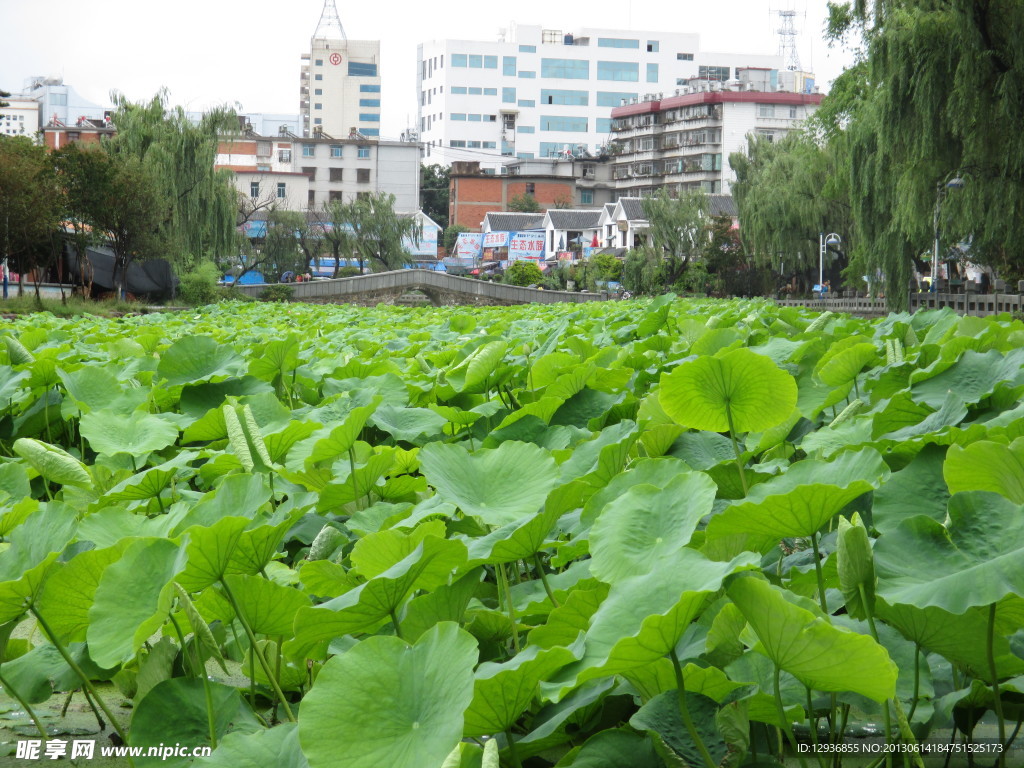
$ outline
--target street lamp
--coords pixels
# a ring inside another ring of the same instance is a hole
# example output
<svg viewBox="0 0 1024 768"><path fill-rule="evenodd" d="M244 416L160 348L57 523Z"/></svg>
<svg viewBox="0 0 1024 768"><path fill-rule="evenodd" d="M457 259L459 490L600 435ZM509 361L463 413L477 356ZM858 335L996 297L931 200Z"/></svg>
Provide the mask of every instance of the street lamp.
<svg viewBox="0 0 1024 768"><path fill-rule="evenodd" d="M823 263L827 248L829 246L840 245L841 239L839 235L835 233L830 233L826 236L823 232L819 232L819 278L818 285L823 288L824 284L823 277Z"/></svg>
<svg viewBox="0 0 1024 768"><path fill-rule="evenodd" d="M932 283L934 286L938 273L940 250L940 221L942 204L949 189L962 189L965 185L965 180L954 171L936 185L936 202L933 220L934 242L932 265Z"/></svg>

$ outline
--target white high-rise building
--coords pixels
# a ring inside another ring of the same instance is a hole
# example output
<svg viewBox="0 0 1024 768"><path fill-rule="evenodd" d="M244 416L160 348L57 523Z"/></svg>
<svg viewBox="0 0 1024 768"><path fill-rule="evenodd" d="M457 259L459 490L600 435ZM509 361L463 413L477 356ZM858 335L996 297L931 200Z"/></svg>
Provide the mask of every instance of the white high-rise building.
<svg viewBox="0 0 1024 768"><path fill-rule="evenodd" d="M427 163L478 161L488 172L494 172L511 158L532 158L564 155L599 154L611 139L611 110L625 103L645 101L667 95L698 77L717 82L732 81L742 67L782 70L783 58L778 55L703 52L699 46L699 35L650 31L630 31L584 28L570 33L521 24L494 41L441 40L422 43L418 50L418 125Z"/></svg>
<svg viewBox="0 0 1024 768"><path fill-rule="evenodd" d="M321 135L337 138L352 136L376 137L380 135L381 82L380 73L380 41L362 41L348 40L333 0L325 0L323 13L311 41L310 52L302 55L300 106L303 124L302 131L304 136Z"/></svg>

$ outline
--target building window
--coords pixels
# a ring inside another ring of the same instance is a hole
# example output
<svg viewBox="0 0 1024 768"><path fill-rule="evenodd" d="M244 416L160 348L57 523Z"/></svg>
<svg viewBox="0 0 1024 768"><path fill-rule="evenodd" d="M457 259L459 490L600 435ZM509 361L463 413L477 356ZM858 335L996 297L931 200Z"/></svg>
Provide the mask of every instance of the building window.
<svg viewBox="0 0 1024 768"><path fill-rule="evenodd" d="M344 199L342 198L343 193L339 190L332 190L328 192L329 196L329 200L332 202L340 202Z"/></svg>
<svg viewBox="0 0 1024 768"><path fill-rule="evenodd" d="M330 150L330 156L333 158L339 158L343 157L343 146L339 145L331 145Z"/></svg>
<svg viewBox="0 0 1024 768"><path fill-rule="evenodd" d="M292 158L292 154L290 149L283 149L278 151L278 161L282 163L290 163Z"/></svg>
<svg viewBox="0 0 1024 768"><path fill-rule="evenodd" d="M646 80L650 83L657 83L659 78L659 65L656 63L648 63L646 66Z"/></svg>
<svg viewBox="0 0 1024 768"><path fill-rule="evenodd" d="M649 40L647 43L647 52L654 53L659 52L659 41L653 41Z"/></svg>
<svg viewBox="0 0 1024 768"><path fill-rule="evenodd" d="M531 195L535 194L535 183L525 183L525 193Z"/></svg>
<svg viewBox="0 0 1024 768"><path fill-rule="evenodd" d="M515 76L517 72L517 59L513 56L503 56L502 63L503 75L510 76Z"/></svg>
<svg viewBox="0 0 1024 768"><path fill-rule="evenodd" d="M581 204L585 205L589 205L593 204L593 190L581 190L580 196L580 200Z"/></svg>
<svg viewBox="0 0 1024 768"><path fill-rule="evenodd" d="M361 127L360 131L364 136L369 137L379 137L380 133L378 128Z"/></svg>
<svg viewBox="0 0 1024 768"><path fill-rule="evenodd" d="M698 78L703 79L714 80L723 82L729 80L730 76L731 68L727 66L716 66L700 65L698 68Z"/></svg>
<svg viewBox="0 0 1024 768"><path fill-rule="evenodd" d="M378 69L376 64L349 61L348 66L348 75L351 77L376 77L378 73Z"/></svg>
<svg viewBox="0 0 1024 768"><path fill-rule="evenodd" d="M357 169L357 179L356 179L358 183L370 183L370 169Z"/></svg>
<svg viewBox="0 0 1024 768"><path fill-rule="evenodd" d="M586 132L588 129L588 119L584 117L560 116L541 116L539 120L541 131L559 131Z"/></svg>
<svg viewBox="0 0 1024 768"><path fill-rule="evenodd" d="M315 103L314 106L314 110L322 110L322 103Z"/></svg>
<svg viewBox="0 0 1024 768"><path fill-rule="evenodd" d="M457 67L464 68L468 66L468 59L467 55L463 54L451 54L451 67Z"/></svg>
<svg viewBox="0 0 1024 768"><path fill-rule="evenodd" d="M277 199L284 199L286 196L286 183L282 182L277 182Z"/></svg>
<svg viewBox="0 0 1024 768"><path fill-rule="evenodd" d="M531 107L531 108L535 106L535 101L531 99L519 99L518 102L518 106L523 107Z"/></svg>
<svg viewBox="0 0 1024 768"><path fill-rule="evenodd" d="M543 58L541 62L541 76L547 78L578 79L589 79L589 61L585 60L565 59L551 59Z"/></svg>
<svg viewBox="0 0 1024 768"><path fill-rule="evenodd" d="M381 93L380 85L374 84L361 84L359 89L361 93Z"/></svg>
<svg viewBox="0 0 1024 768"><path fill-rule="evenodd" d="M380 122L380 115L373 113L360 113L359 118L360 122L371 122L376 123Z"/></svg>
<svg viewBox="0 0 1024 768"><path fill-rule="evenodd" d="M260 194L260 183L255 181L250 183L250 196L253 200L259 198Z"/></svg>
<svg viewBox="0 0 1024 768"><path fill-rule="evenodd" d="M758 104L758 117L771 118L775 117L775 104Z"/></svg>
<svg viewBox="0 0 1024 768"><path fill-rule="evenodd" d="M316 177L317 167L302 167L302 173L308 177L312 182Z"/></svg>
<svg viewBox="0 0 1024 768"><path fill-rule="evenodd" d="M477 122L481 122L483 115L477 114L469 113L471 114L467 114L468 121Z"/></svg>
<svg viewBox="0 0 1024 768"><path fill-rule="evenodd" d="M490 141L483 141L481 146L485 149L496 149L496 142Z"/></svg>
<svg viewBox="0 0 1024 768"><path fill-rule="evenodd" d="M607 38L598 38L598 47L623 48L627 48L638 49L640 44L638 39Z"/></svg>
<svg viewBox="0 0 1024 768"><path fill-rule="evenodd" d="M468 95L482 95L482 87L468 87Z"/></svg>
<svg viewBox="0 0 1024 768"><path fill-rule="evenodd" d="M535 126L525 126L521 125L516 128L518 133L531 134L535 133Z"/></svg>
<svg viewBox="0 0 1024 768"><path fill-rule="evenodd" d="M798 116L798 108L795 106L789 106L789 117L792 119L796 119Z"/></svg>
<svg viewBox="0 0 1024 768"><path fill-rule="evenodd" d="M497 56L492 55L484 56L484 69L497 69Z"/></svg>
<svg viewBox="0 0 1024 768"><path fill-rule="evenodd" d="M323 60L321 59L316 59L315 62L315 66L323 66Z"/></svg>
<svg viewBox="0 0 1024 768"><path fill-rule="evenodd" d="M483 68L483 55L472 54L468 56L468 63L470 68Z"/></svg>
<svg viewBox="0 0 1024 768"><path fill-rule="evenodd" d="M314 79L317 81L322 81L323 77L323 75L319 73L318 73L314 75Z"/></svg>
<svg viewBox="0 0 1024 768"><path fill-rule="evenodd" d="M314 95L322 95L322 89L318 88L316 89L314 89Z"/></svg>
<svg viewBox="0 0 1024 768"><path fill-rule="evenodd" d="M595 129L598 134L606 134L611 132L612 120L611 118L597 118Z"/></svg>
<svg viewBox="0 0 1024 768"><path fill-rule="evenodd" d="M477 140L470 140L466 143L468 148L477 148L477 149L481 148L481 142Z"/></svg>
<svg viewBox="0 0 1024 768"><path fill-rule="evenodd" d="M302 153L303 157L315 157L315 145L309 144L303 144L302 147Z"/></svg>
<svg viewBox="0 0 1024 768"><path fill-rule="evenodd" d="M532 79L536 78L536 71L521 71L517 74L519 78L528 79Z"/></svg>
<svg viewBox="0 0 1024 768"><path fill-rule="evenodd" d="M622 92L607 92L597 91L596 102L597 106L606 107L616 107L621 106L623 101L628 102L633 98L637 97L638 93Z"/></svg>
<svg viewBox="0 0 1024 768"><path fill-rule="evenodd" d="M315 190L309 190L307 197L307 205L311 208L315 206L316 199Z"/></svg>
<svg viewBox="0 0 1024 768"><path fill-rule="evenodd" d="M615 62L599 61L597 64L597 80L626 81L638 82L639 78L639 64L635 62Z"/></svg>
<svg viewBox="0 0 1024 768"><path fill-rule="evenodd" d="M448 118L453 121L466 121L466 113L451 113Z"/></svg>
<svg viewBox="0 0 1024 768"><path fill-rule="evenodd" d="M466 148L466 140L450 140L449 146L455 148Z"/></svg>
<svg viewBox="0 0 1024 768"><path fill-rule="evenodd" d="M339 182L343 181L343 168L331 167L333 168L329 168L329 181L334 182Z"/></svg>
<svg viewBox="0 0 1024 768"><path fill-rule="evenodd" d="M49 104L52 106L67 106L67 94L63 93L51 93L49 96Z"/></svg>
<svg viewBox="0 0 1024 768"><path fill-rule="evenodd" d="M463 95L467 94L468 90L466 87L460 86L452 86L450 92L454 95Z"/></svg>
<svg viewBox="0 0 1024 768"><path fill-rule="evenodd" d="M542 89L541 94L541 100L542 104L558 105L581 106L588 106L589 102L589 94L587 91L567 90L556 90Z"/></svg>
<svg viewBox="0 0 1024 768"><path fill-rule="evenodd" d="M322 123L322 118L318 118L320 117L314 119L314 125L321 125Z"/></svg>
<svg viewBox="0 0 1024 768"><path fill-rule="evenodd" d="M497 96L497 88L483 88L483 95L493 96Z"/></svg>
<svg viewBox="0 0 1024 768"><path fill-rule="evenodd" d="M370 147L358 147L357 157L361 159L366 159L370 158Z"/></svg>
<svg viewBox="0 0 1024 768"><path fill-rule="evenodd" d="M380 107L380 99L359 99L359 107Z"/></svg>
<svg viewBox="0 0 1024 768"><path fill-rule="evenodd" d="M677 60L684 61L694 61L694 53L677 53Z"/></svg>
<svg viewBox="0 0 1024 768"><path fill-rule="evenodd" d="M519 51L526 53L536 53L536 45L519 45Z"/></svg>

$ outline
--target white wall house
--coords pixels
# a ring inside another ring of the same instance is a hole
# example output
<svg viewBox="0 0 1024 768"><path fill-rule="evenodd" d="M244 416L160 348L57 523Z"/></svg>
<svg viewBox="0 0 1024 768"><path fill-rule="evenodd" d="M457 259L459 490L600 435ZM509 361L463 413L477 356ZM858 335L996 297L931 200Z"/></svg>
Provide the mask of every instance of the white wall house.
<svg viewBox="0 0 1024 768"><path fill-rule="evenodd" d="M777 55L702 52L698 35L657 31L629 31L585 28L566 32L519 24L497 41L439 40L421 43L418 50L418 124L427 162L479 161L484 169L495 171L511 158L553 157L568 151L574 155L597 154L611 141L611 110L624 102L641 101L661 93L669 93L698 76L713 82L732 79L740 67L782 68L783 60Z"/></svg>
<svg viewBox="0 0 1024 768"><path fill-rule="evenodd" d="M35 141L37 132L39 128L39 105L37 101L31 98L20 96L10 96L3 99L9 105L0 107L0 135L11 136L25 136Z"/></svg>

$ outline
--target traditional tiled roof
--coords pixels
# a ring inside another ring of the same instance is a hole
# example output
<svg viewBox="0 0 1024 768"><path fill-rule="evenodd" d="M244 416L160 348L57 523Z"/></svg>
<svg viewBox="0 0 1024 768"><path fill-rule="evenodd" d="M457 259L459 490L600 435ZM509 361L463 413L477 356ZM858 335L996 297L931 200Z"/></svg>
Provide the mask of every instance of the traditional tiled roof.
<svg viewBox="0 0 1024 768"><path fill-rule="evenodd" d="M579 231L597 228L601 213L599 209L579 210L557 209L551 209L546 213L554 229L558 230Z"/></svg>
<svg viewBox="0 0 1024 768"><path fill-rule="evenodd" d="M485 222L489 225L489 231L504 231L511 232L538 229L543 229L544 213L500 212L488 212L485 216Z"/></svg>
<svg viewBox="0 0 1024 768"><path fill-rule="evenodd" d="M709 194L709 214L712 216L723 216L736 217L738 213L733 196L725 194Z"/></svg>
<svg viewBox="0 0 1024 768"><path fill-rule="evenodd" d="M624 212L628 220L646 220L642 205L642 198L620 198L619 203L621 203Z"/></svg>

